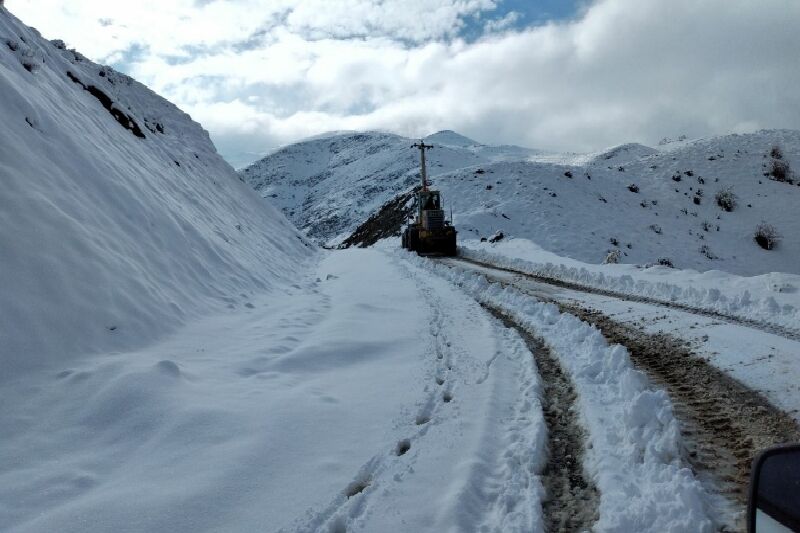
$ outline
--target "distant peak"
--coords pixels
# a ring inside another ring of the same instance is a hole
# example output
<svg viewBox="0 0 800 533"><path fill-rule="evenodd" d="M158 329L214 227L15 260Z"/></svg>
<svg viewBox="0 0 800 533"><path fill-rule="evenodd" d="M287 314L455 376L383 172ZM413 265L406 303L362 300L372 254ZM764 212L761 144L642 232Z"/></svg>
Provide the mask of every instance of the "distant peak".
<svg viewBox="0 0 800 533"><path fill-rule="evenodd" d="M425 138L426 141L448 146L463 147L480 146L481 144L452 130L442 130L426 137Z"/></svg>

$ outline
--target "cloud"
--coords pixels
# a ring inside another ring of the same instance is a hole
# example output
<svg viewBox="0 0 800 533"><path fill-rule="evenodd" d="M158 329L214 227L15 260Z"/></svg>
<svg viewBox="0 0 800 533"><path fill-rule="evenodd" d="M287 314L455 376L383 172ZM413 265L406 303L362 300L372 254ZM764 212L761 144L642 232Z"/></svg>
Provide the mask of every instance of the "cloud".
<svg viewBox="0 0 800 533"><path fill-rule="evenodd" d="M795 64L800 51L800 4L794 0L668 0L596 0L570 20L518 29L519 15L501 9L503 2L484 0L308 0L297 2L278 0L183 0L124 3L99 1L9 0L9 8L51 37L60 36L94 59L110 60L179 105L206 126L223 154L236 163L303 136L339 129L384 129L417 136L448 127L488 143L513 143L559 150L592 150L627 141L656 142L659 138L683 133L696 136L769 127L800 128L800 71ZM464 41L459 30L478 20L486 32L476 41Z"/></svg>

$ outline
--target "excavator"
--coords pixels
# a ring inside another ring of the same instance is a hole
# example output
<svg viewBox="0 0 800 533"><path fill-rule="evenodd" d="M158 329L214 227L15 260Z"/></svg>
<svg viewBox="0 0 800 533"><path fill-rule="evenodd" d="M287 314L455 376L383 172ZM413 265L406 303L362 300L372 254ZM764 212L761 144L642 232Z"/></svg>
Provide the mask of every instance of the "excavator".
<svg viewBox="0 0 800 533"><path fill-rule="evenodd" d="M417 214L415 219L409 223L402 233L401 242L403 248L423 256L441 255L446 256L457 256L456 230L450 221L445 219L445 213L442 207L440 191L430 189L426 171L425 151L434 147L421 141L410 146L420 150L422 187L416 194L416 199Z"/></svg>

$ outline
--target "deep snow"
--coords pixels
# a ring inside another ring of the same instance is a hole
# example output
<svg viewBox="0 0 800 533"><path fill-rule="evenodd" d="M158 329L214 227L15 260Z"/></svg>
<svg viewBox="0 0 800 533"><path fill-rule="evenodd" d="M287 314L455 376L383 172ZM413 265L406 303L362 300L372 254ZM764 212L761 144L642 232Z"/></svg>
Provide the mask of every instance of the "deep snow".
<svg viewBox="0 0 800 533"><path fill-rule="evenodd" d="M252 300L252 305L205 318L142 350L58 363L21 383L0 385L4 406L0 418L6 437L0 441L0 529L18 531L313 531L346 526L348 531L466 531L480 526L520 532L541 530L541 488L537 476L543 465L545 435L538 395L540 386L529 354L519 338L488 317L475 302L448 284L372 250L328 254L318 264L297 273L297 283Z"/></svg>
<svg viewBox="0 0 800 533"><path fill-rule="evenodd" d="M56 364L21 383L0 385L0 394L7 399L0 421L10 436L0 442L0 524L13 531L214 530L357 531L541 531L543 492L539 476L546 464L546 436L539 397L542 388L531 355L518 335L489 316L470 296L489 299L539 329L555 349L579 390L581 421L589 430L586 468L601 488L599 531L709 531L707 494L680 461L680 438L668 398L632 368L623 348L608 346L595 329L549 306L480 285L479 279L458 278L468 294L432 274L432 266L405 254L366 250L327 253L317 263L297 273L296 282L251 301L251 306L225 311L190 324L163 341L140 350Z"/></svg>
<svg viewBox="0 0 800 533"><path fill-rule="evenodd" d="M60 364L80 355L140 347L201 315L229 306L241 306L253 293L261 293L288 275L313 252L287 220L250 190L216 152L206 132L186 114L130 78L93 63L58 42L47 42L0 6L0 232L0 314L0 382L16 377L19 372Z"/></svg>

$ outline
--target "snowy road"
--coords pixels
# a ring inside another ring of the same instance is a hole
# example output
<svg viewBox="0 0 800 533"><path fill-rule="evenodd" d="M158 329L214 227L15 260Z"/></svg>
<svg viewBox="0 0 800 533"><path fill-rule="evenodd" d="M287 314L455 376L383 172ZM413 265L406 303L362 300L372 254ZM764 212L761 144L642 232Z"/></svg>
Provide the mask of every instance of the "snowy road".
<svg viewBox="0 0 800 533"><path fill-rule="evenodd" d="M532 276L467 261L443 259L444 263L479 272L499 282L512 284L539 299L574 306L582 306L600 311L617 322L637 328L648 334L665 334L677 337L689 343L692 352L737 380L766 396L770 402L788 413L800 423L800 386L795 378L800 369L797 356L800 352L800 341L792 334L736 320L710 316L707 312L643 301L639 298L601 294L591 289L582 290L546 282Z"/></svg>
<svg viewBox="0 0 800 533"><path fill-rule="evenodd" d="M297 275L295 284L247 299L241 306L194 323L165 340L140 351L89 356L1 385L0 426L10 430L0 444L0 529L17 532L166 530L173 531L542 531L562 524L601 531L711 531L735 522L737 509L720 504L719 491L686 457L687 442L681 432L681 406L667 386L638 372L638 351L613 345L599 330L540 298L555 299L561 289L544 288L535 298L521 289L488 282L485 276L396 251L358 249L328 253Z"/></svg>
<svg viewBox="0 0 800 533"><path fill-rule="evenodd" d="M242 308L197 322L165 341L138 352L88 357L70 366L27 376L3 386L0 425L8 431L0 442L0 530L21 531L467 531L482 525L507 531L541 530L541 486L536 475L543 467L546 437L539 398L541 386L524 342L451 285L371 250L326 254L315 270L299 273L297 285L252 300Z"/></svg>
<svg viewBox="0 0 800 533"><path fill-rule="evenodd" d="M680 421L687 461L711 495L712 514L732 528L741 528L741 515L745 502L750 462L759 449L775 443L800 440L797 423L800 401L797 386L792 377L800 342L734 321L725 322L707 315L645 302L547 283L536 277L463 260L445 259L440 262L458 270L476 273L485 279L543 301L555 303L562 310L597 326L609 342L626 346L632 360L656 385L668 391ZM754 350L766 353L763 357L753 357Z"/></svg>

